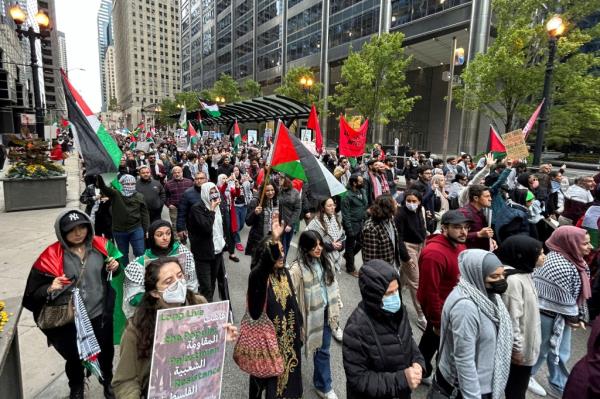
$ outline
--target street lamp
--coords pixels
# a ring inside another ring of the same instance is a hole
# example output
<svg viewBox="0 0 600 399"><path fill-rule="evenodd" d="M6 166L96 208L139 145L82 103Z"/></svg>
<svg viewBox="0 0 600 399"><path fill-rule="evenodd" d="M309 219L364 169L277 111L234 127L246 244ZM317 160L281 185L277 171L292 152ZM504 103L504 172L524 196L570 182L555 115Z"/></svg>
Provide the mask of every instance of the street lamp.
<svg viewBox="0 0 600 399"><path fill-rule="evenodd" d="M32 25L26 30L21 28L27 19L27 14L18 4L14 4L9 11L11 17L17 26L16 31L20 40L24 36L29 39L30 47L30 65L32 69L32 75L34 94L34 100L36 124L36 134L40 137L44 137L44 131L43 112L41 104L41 96L40 92L37 59L35 40L50 36L49 28L50 24L49 18L44 12L40 11L35 15L35 19L39 27L40 32L35 32Z"/></svg>
<svg viewBox="0 0 600 399"><path fill-rule="evenodd" d="M306 93L307 99L307 103L311 101L310 100L309 96L311 87L314 85L314 80L310 77L306 77L302 76L300 80L300 83Z"/></svg>
<svg viewBox="0 0 600 399"><path fill-rule="evenodd" d="M217 96L215 99L215 102L220 103L225 103L225 98L221 96Z"/></svg>
<svg viewBox="0 0 600 399"><path fill-rule="evenodd" d="M564 33L566 26L559 15L555 15L546 23L546 28L549 38L549 51L548 60L546 66L543 93L543 97L545 100L542 105L536 138L534 152L533 165L538 166L540 165L544 140L545 129L547 121L547 115L551 100L552 81L555 55L556 55L557 41L558 37Z"/></svg>
<svg viewBox="0 0 600 399"><path fill-rule="evenodd" d="M178 102L177 107L178 109L182 109L186 106L183 104L179 104Z"/></svg>

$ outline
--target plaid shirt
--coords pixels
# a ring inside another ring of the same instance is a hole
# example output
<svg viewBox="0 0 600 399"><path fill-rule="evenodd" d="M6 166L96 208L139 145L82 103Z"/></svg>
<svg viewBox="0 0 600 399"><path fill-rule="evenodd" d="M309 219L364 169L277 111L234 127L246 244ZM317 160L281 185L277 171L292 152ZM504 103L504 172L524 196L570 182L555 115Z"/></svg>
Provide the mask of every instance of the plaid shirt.
<svg viewBox="0 0 600 399"><path fill-rule="evenodd" d="M167 181L165 185L166 197L166 201L165 205L168 206L172 205L177 206L186 189L193 186L193 181L186 178L182 178L181 180L177 180L173 179Z"/></svg>
<svg viewBox="0 0 600 399"><path fill-rule="evenodd" d="M369 217L365 222L363 229L362 255L363 263L365 263L373 259L378 259L383 260L394 266L398 267L400 266L400 262L398 246L399 238L395 223L391 223L395 237L396 244L393 243L383 223L378 223L374 221Z"/></svg>

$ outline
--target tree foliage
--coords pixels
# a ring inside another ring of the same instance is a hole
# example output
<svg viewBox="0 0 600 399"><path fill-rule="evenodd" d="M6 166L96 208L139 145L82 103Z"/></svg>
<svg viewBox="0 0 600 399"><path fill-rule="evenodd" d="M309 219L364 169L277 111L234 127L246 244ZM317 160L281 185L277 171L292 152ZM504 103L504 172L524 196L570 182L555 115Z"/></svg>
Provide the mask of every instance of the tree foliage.
<svg viewBox="0 0 600 399"><path fill-rule="evenodd" d="M378 36L374 36L369 43L365 43L359 52L352 51L342 67L341 73L342 81L335 87L335 93L331 98L331 103L342 111L353 109L361 115L376 123L387 124L391 121L400 121L411 111L414 103L421 98L419 96L409 97L408 93L410 89L406 82L406 71L412 60L412 57L407 57L402 46L404 35L400 32Z"/></svg>
<svg viewBox="0 0 600 399"><path fill-rule="evenodd" d="M260 97L263 95L261 85L256 81L252 79L248 79L243 81L241 85L240 92L243 99L250 99Z"/></svg>
<svg viewBox="0 0 600 399"><path fill-rule="evenodd" d="M320 97L320 94L323 87L322 83L317 81L314 72L308 67L300 66L288 70L284 78L282 85L275 89L275 93L280 95L285 96L306 104L315 104L315 105L319 111L323 109L323 101ZM313 85L309 87L302 86L301 78L312 79Z"/></svg>
<svg viewBox="0 0 600 399"><path fill-rule="evenodd" d="M113 97L113 98L110 99L108 106L108 110L111 111L117 111L120 109L117 99Z"/></svg>
<svg viewBox="0 0 600 399"><path fill-rule="evenodd" d="M504 127L506 132L523 126L542 98L544 76L548 54L548 35L545 29L545 23L552 15L556 5L538 0L493 0L493 7L497 34L486 53L477 55L468 65L461 75L464 85L454 89L457 107L471 110L480 110ZM600 85L597 77L589 72L598 65L599 58L581 52L582 45L598 37L599 26L588 28L583 23L585 18L600 8L600 0L581 1L569 0L561 3L561 15L567 26L567 31L558 39L555 63L552 102L550 110L550 129L547 141L552 144L559 144L595 127L597 132L600 120L600 111L597 100Z"/></svg>
<svg viewBox="0 0 600 399"><path fill-rule="evenodd" d="M213 86L209 91L211 95L210 100L214 101L217 96L225 98L226 103L230 103L240 101L242 98L240 92L240 88L238 83L230 75L226 74L221 74L218 79Z"/></svg>

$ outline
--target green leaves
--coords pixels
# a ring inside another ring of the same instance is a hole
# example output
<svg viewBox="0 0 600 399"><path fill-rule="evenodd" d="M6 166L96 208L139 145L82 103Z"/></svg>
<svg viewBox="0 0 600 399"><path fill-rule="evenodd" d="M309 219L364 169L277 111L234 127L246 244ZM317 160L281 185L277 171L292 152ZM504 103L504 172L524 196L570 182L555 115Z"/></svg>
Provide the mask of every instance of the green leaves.
<svg viewBox="0 0 600 399"><path fill-rule="evenodd" d="M406 70L413 58L405 56L402 44L404 36L401 32L379 36L374 36L369 43L365 43L359 52L351 52L341 70L342 80L335 88L335 93L331 98L331 103L342 111L352 109L357 113L377 123L387 124L391 121L401 121L420 97L407 97L409 87L406 83Z"/></svg>
<svg viewBox="0 0 600 399"><path fill-rule="evenodd" d="M309 105L314 103L319 112L323 109L323 100L319 99L323 84L317 81L313 72L310 68L303 66L288 69L281 86L275 89L275 93L281 95L288 97ZM302 78L312 80L312 85L303 85L301 82Z"/></svg>

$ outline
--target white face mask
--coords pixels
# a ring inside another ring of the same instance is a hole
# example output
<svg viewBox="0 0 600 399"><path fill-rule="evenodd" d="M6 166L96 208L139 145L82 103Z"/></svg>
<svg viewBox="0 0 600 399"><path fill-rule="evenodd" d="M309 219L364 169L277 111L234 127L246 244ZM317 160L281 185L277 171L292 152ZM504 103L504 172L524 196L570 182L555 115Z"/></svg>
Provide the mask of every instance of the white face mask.
<svg viewBox="0 0 600 399"><path fill-rule="evenodd" d="M179 279L166 288L164 291L160 291L164 302L170 304L183 304L185 301L187 292L186 279Z"/></svg>
<svg viewBox="0 0 600 399"><path fill-rule="evenodd" d="M406 203L405 205L407 209L413 212L414 212L418 209L419 205L419 204L410 203Z"/></svg>

